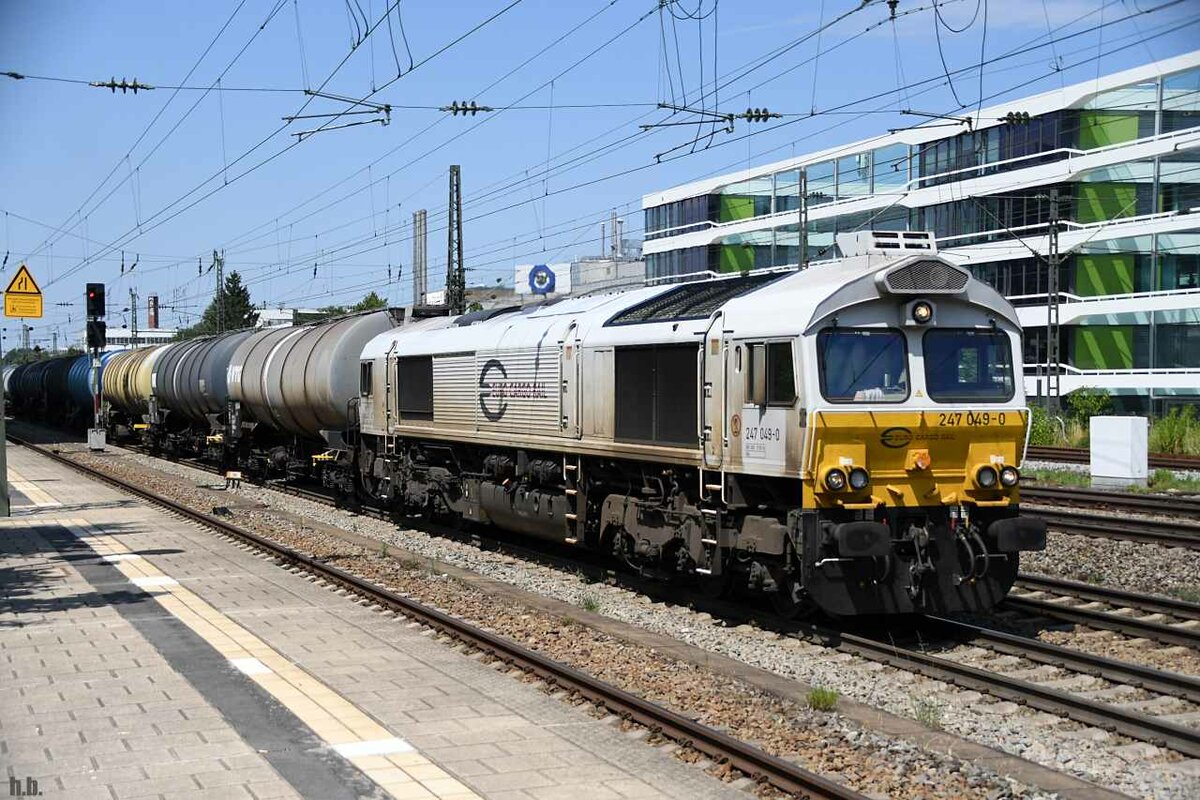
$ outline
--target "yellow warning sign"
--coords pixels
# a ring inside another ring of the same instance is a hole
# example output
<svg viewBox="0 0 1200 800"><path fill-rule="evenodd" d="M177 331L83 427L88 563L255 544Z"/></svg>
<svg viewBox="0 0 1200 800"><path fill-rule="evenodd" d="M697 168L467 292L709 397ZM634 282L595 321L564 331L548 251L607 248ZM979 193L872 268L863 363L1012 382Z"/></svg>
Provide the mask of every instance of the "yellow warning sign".
<svg viewBox="0 0 1200 800"><path fill-rule="evenodd" d="M41 290L26 265L22 264L5 290L4 299L5 316L10 317L33 318L41 318L43 314L43 299Z"/></svg>

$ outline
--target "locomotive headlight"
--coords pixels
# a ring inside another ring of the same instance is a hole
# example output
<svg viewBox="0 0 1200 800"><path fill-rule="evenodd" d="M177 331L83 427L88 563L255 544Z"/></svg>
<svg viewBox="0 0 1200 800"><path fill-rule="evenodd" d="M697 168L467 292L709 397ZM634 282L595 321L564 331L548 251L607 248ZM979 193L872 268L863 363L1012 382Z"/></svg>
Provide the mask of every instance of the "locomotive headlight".
<svg viewBox="0 0 1200 800"><path fill-rule="evenodd" d="M920 301L912 305L911 311L911 315L914 322L921 325L927 324L933 318L933 308L931 304L925 301Z"/></svg>
<svg viewBox="0 0 1200 800"><path fill-rule="evenodd" d="M869 474L867 470L861 467L854 467L849 474L849 482L850 486L853 490L858 491L865 489L869 483Z"/></svg>
<svg viewBox="0 0 1200 800"><path fill-rule="evenodd" d="M990 489L996 486L998 479L998 475L995 468L988 465L984 465L977 470L975 478L979 487L986 489Z"/></svg>
<svg viewBox="0 0 1200 800"><path fill-rule="evenodd" d="M999 473L999 478L1001 483L1004 487L1011 488L1018 484L1020 477L1019 472L1015 467L1009 466L1004 466Z"/></svg>
<svg viewBox="0 0 1200 800"><path fill-rule="evenodd" d="M829 470L824 477L824 484L827 489L835 492L845 490L847 483L847 477L845 471L835 468Z"/></svg>

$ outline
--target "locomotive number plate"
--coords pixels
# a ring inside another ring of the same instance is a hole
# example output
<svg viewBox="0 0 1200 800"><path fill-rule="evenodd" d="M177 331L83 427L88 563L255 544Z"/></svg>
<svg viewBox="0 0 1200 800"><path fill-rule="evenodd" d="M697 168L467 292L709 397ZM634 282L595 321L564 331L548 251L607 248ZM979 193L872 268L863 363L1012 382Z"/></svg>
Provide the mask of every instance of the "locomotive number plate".
<svg viewBox="0 0 1200 800"><path fill-rule="evenodd" d="M1005 426L1007 414L1003 412L947 412L938 414L938 426L985 426L994 425Z"/></svg>

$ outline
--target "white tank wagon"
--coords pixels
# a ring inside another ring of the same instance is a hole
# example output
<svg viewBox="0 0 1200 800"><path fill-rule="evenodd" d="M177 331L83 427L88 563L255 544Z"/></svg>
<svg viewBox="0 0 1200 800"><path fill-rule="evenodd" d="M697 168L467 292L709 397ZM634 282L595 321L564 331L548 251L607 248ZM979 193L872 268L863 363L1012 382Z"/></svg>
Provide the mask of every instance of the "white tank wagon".
<svg viewBox="0 0 1200 800"><path fill-rule="evenodd" d="M292 457L283 442L294 436L336 451L345 451L344 434L355 420L359 394L359 357L367 340L402 323L402 312L396 309L358 314L302 326L257 331L241 340L229 360L227 376L228 395L231 402L231 435L244 440L248 431L252 440L273 436L281 442L269 448L272 466L284 467ZM289 435L279 440L278 433Z"/></svg>
<svg viewBox="0 0 1200 800"><path fill-rule="evenodd" d="M1002 296L938 255L929 234L882 233L839 240L852 257L801 272L758 273L422 322L376 336L362 351L360 433L355 460L364 490L399 509L462 517L545 538L602 549L640 569L696 576L724 590L734 583L769 594L786 612L818 607L840 615L991 608L1005 596L1017 574L1018 551L1044 546L1045 526L1018 514L1017 485L1027 422L1016 314Z"/></svg>

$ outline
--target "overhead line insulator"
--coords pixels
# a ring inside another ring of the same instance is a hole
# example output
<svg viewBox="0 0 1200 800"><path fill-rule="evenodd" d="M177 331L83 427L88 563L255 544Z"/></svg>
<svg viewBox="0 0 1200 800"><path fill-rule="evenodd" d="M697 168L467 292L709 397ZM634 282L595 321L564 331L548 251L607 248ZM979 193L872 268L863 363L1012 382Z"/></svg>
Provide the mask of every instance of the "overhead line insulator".
<svg viewBox="0 0 1200 800"><path fill-rule="evenodd" d="M136 78L132 81L128 81L124 78L119 82L115 81L115 77L106 82L90 82L89 85L98 88L109 88L113 94L119 88L124 95L130 90L136 95L139 90L146 91L155 89L154 86L138 82Z"/></svg>
<svg viewBox="0 0 1200 800"><path fill-rule="evenodd" d="M449 105L440 107L439 111L448 112L453 116L466 115L474 116L480 112L493 112L495 108L484 105L480 105L475 101L461 101L463 102L455 101Z"/></svg>

